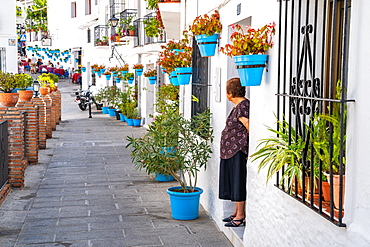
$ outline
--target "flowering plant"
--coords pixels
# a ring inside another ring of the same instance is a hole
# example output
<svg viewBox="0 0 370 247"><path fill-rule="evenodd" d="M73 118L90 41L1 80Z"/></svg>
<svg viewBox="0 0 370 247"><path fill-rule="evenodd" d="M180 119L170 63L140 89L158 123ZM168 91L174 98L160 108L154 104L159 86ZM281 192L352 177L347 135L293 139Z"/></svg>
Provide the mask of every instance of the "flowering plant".
<svg viewBox="0 0 370 247"><path fill-rule="evenodd" d="M192 48L188 45L189 41L188 38L186 30L183 34L186 37L178 42L173 41L169 41L166 46L162 46L163 50L163 51L159 53L159 58L158 65L162 66L169 75L173 70L174 72L174 68L181 67L191 67L192 57Z"/></svg>
<svg viewBox="0 0 370 247"><path fill-rule="evenodd" d="M227 44L223 47L219 48L221 52L228 56L248 55L255 54L264 54L264 52L273 46L272 38L275 33L275 23L271 23L266 25L259 29L254 29L248 26L244 30L239 24L231 25L232 29L237 31L233 32L230 37L231 44Z"/></svg>
<svg viewBox="0 0 370 247"><path fill-rule="evenodd" d="M129 69L129 64L124 64L120 69L119 67L118 71L128 71Z"/></svg>
<svg viewBox="0 0 370 247"><path fill-rule="evenodd" d="M189 30L193 33L194 37L196 35L200 35L205 34L209 36L211 36L222 31L222 25L220 21L220 17L219 13L216 9L214 13L210 16L206 14L202 16L199 16L194 19L193 24L189 26Z"/></svg>
<svg viewBox="0 0 370 247"><path fill-rule="evenodd" d="M145 77L153 77L157 75L157 73L156 69L152 69L145 71L144 74Z"/></svg>
<svg viewBox="0 0 370 247"><path fill-rule="evenodd" d="M133 69L143 69L144 66L141 64L135 64L134 66L133 64Z"/></svg>

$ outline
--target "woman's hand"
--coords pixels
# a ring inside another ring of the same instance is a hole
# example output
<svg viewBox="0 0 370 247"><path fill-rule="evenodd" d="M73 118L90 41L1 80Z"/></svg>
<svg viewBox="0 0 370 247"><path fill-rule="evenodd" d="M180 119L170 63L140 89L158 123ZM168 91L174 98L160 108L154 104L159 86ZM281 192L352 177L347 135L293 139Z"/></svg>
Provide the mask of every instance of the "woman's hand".
<svg viewBox="0 0 370 247"><path fill-rule="evenodd" d="M238 120L245 126L249 133L249 119L245 117L240 117Z"/></svg>

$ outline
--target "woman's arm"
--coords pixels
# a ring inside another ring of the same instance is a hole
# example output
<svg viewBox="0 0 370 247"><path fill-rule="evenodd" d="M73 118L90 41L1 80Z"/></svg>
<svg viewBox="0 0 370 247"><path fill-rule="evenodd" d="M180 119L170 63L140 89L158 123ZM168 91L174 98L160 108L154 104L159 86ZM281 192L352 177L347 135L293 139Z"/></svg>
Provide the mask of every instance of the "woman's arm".
<svg viewBox="0 0 370 247"><path fill-rule="evenodd" d="M240 117L238 120L245 126L249 133L249 119L245 117Z"/></svg>

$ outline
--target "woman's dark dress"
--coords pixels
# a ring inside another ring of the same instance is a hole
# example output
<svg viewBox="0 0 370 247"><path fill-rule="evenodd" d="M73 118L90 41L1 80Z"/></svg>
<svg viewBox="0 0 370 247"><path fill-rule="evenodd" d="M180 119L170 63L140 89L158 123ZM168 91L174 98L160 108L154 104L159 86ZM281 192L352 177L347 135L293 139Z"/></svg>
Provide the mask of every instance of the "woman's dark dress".
<svg viewBox="0 0 370 247"><path fill-rule="evenodd" d="M245 127L238 119L241 117L245 117L249 119L249 100L246 99L233 108L227 119L225 128L222 132L220 149L220 159L221 157L220 165L219 188L219 198L222 199L234 201L246 201L246 165L248 153L249 134L247 129Z"/></svg>

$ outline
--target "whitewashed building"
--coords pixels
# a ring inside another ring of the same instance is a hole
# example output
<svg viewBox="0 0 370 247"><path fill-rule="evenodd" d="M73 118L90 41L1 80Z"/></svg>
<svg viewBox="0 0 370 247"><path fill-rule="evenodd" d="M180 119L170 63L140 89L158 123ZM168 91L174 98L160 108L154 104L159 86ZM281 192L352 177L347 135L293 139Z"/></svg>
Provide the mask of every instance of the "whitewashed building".
<svg viewBox="0 0 370 247"><path fill-rule="evenodd" d="M7 72L16 73L18 72L17 61L17 50L18 38L16 32L16 0L11 0L6 2L8 3L2 5L0 9L0 71Z"/></svg>
<svg viewBox="0 0 370 247"><path fill-rule="evenodd" d="M218 200L219 140L226 118L232 107L226 98L225 85L227 80L238 75L233 59L219 52L211 58L197 58L191 85L180 86L181 111L188 117L207 106L213 114L212 120L215 136L213 154L206 171L202 172L199 184L204 190L201 200L202 205L220 228L236 246L369 246L370 189L367 149L367 138L370 134L366 124L370 117L370 113L365 101L370 87L368 81L370 49L368 45L369 35L366 28L369 18L370 2L366 0L356 0L279 1L263 0L256 1L220 0L209 1L189 0L179 2L159 3L168 39L179 39L181 31L191 24L196 16L219 10L223 26L219 47L228 43L232 24L250 25L257 28L272 22L277 23L274 47L267 52L269 59L265 69L261 85L247 88L247 96L251 101L250 118L250 155L255 151L259 140L272 135L265 126L276 127L275 113L281 120L283 115L292 116L295 120L308 118L315 107L312 102L331 102L332 98L329 88L340 79L346 88L346 93L341 104L347 105L346 142L345 150L346 162L343 204L341 210L343 217L338 217L338 212L318 210L319 203L302 203L301 198L289 195L276 185L275 177L266 184L266 170L258 171L259 161L248 161L246 217L246 227L225 228L221 219L233 211L233 203ZM140 0L124 1L84 0L66 1L48 0L49 26L53 49L72 50L72 59L64 66L78 68L79 64L87 67L87 72L83 72L83 87L95 83L98 88L114 83L103 78L93 77L89 67L96 63L112 67L125 61L131 65L142 62L147 68L154 67L162 40L145 41L144 31L140 28L141 19L152 12L146 9L147 2ZM112 29L105 27L111 17L124 18L133 13L137 18L136 26L138 33L106 46L97 45L97 40L105 36L110 37ZM155 90L144 77L136 77L135 82L139 89L140 109L145 124L150 123L149 114L154 112ZM194 105L190 97L195 94L201 101L201 105ZM162 75L157 83L167 83L168 79Z"/></svg>

